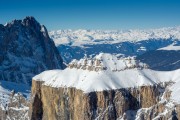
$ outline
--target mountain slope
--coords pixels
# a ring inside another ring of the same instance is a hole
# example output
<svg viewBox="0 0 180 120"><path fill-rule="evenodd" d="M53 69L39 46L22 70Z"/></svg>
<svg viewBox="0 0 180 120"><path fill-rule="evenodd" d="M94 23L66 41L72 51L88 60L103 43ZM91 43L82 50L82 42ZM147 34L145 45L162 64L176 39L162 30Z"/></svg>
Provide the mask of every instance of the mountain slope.
<svg viewBox="0 0 180 120"><path fill-rule="evenodd" d="M35 75L45 70L52 69L62 69L63 65L62 60L57 49L54 44L54 42L50 39L47 31L45 27L46 26L41 25L32 17L26 17L25 19L21 20L15 20L5 25L0 25L0 80L10 81L13 82L20 83L31 84L31 78Z"/></svg>
<svg viewBox="0 0 180 120"><path fill-rule="evenodd" d="M46 70L57 69L63 69L64 65L61 57L53 41L49 36L47 31L44 25L40 25L33 17L27 17L22 20L15 20L5 25L0 25L0 119L8 119L25 120L29 120L28 112L29 110L30 88L32 81L32 77Z"/></svg>
<svg viewBox="0 0 180 120"><path fill-rule="evenodd" d="M180 68L180 42L179 40L176 44L172 44L166 47L161 48L161 49L150 51L147 52L143 54L138 56L137 59L149 65L150 69L164 71L168 71L175 70Z"/></svg>

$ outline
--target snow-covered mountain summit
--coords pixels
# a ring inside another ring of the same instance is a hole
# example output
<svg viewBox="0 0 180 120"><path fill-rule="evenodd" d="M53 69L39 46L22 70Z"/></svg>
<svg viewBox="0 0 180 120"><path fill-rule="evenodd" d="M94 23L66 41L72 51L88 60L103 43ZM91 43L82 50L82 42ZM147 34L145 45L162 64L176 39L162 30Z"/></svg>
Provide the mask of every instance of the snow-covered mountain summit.
<svg viewBox="0 0 180 120"><path fill-rule="evenodd" d="M31 78L35 75L45 70L52 69L56 68L61 69L63 65L62 60L56 47L55 46L54 42L52 40L49 36L47 30L45 26L38 23L34 17L27 17L22 20L14 20L10 22L5 25L0 25L0 80L10 81L13 82L20 83L31 84Z"/></svg>
<svg viewBox="0 0 180 120"><path fill-rule="evenodd" d="M170 80L175 81L177 80L179 75L177 73L180 71L167 72L150 70L147 65L139 61L137 61L133 58L132 57L126 58L119 58L114 55L102 53L98 55L91 59L86 58L79 61L73 60L65 70L54 70L42 72L42 73L34 77L33 76L33 80L40 81L44 81L44 85L55 87L74 87L83 91L86 93L87 92L99 91L117 89L123 88L136 87L146 85L152 85L157 84L161 82L169 82ZM171 76L173 72L175 76Z"/></svg>
<svg viewBox="0 0 180 120"><path fill-rule="evenodd" d="M149 68L147 67L149 66L137 60L133 57L129 57L125 58L121 57L117 57L116 55L107 54L103 53L99 53L101 54L97 55L93 58L84 58L79 60L79 61L74 59L73 61L69 63L68 67L70 68L74 68L86 70L93 71L107 70L114 71L122 71L128 69L141 68L141 69L145 68Z"/></svg>
<svg viewBox="0 0 180 120"><path fill-rule="evenodd" d="M63 67L62 59L53 41L49 36L46 27L38 22L36 20L34 17L27 17L22 20L14 20L4 25L0 24L0 120L14 119L21 120L29 119L28 115L29 105L28 101L25 100L30 98L30 88L32 81L32 77L41 72L45 70L54 69L62 69Z"/></svg>

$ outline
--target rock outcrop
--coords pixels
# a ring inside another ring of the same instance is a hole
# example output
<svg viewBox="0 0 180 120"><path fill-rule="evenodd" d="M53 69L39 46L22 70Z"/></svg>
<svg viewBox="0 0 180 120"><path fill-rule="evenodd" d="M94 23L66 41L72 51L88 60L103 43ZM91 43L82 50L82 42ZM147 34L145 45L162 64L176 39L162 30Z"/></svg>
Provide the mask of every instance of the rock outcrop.
<svg viewBox="0 0 180 120"><path fill-rule="evenodd" d="M32 120L37 120L40 118L44 120L71 120L69 119L76 120L90 120L95 119L114 120L120 118L125 118L125 112L129 110L135 111L142 108L148 108L153 107L157 109L156 113L157 112L163 112L163 105L159 105L160 97L162 93L160 91L164 90L163 86L158 85L148 86L144 86L137 88L131 88L112 90L96 92L85 93L81 90L73 88L55 88L48 86L42 84L42 81L37 81L33 80L32 85L32 100L30 116ZM149 120L157 115L149 114ZM158 104L158 107L154 106Z"/></svg>
<svg viewBox="0 0 180 120"><path fill-rule="evenodd" d="M9 102L3 105L4 104L0 104L0 120L29 120L28 112L29 110L29 101L20 93L12 93L9 97ZM7 97L6 100L8 101Z"/></svg>
<svg viewBox="0 0 180 120"><path fill-rule="evenodd" d="M14 82L19 83L31 84L31 78L35 75L45 70L52 69L62 69L63 67L63 63L58 51L54 44L53 40L49 37L47 30L45 26L41 25L32 17L26 17L25 19L21 20L15 20L5 25L0 25L0 80L2 80Z"/></svg>

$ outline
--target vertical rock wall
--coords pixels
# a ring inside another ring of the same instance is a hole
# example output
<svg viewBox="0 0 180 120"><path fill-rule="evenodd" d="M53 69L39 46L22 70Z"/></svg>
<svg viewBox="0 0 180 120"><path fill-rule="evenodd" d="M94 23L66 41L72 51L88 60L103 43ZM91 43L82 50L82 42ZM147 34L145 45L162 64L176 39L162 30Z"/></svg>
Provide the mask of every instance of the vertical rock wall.
<svg viewBox="0 0 180 120"><path fill-rule="evenodd" d="M47 120L71 120L69 119L76 120L91 120L93 119L114 120L121 117L127 110L136 110L143 107L143 108L147 108L157 104L159 99L158 96L160 96L160 91L159 93L160 86L155 85L153 86L144 86L137 88L131 88L115 90L103 91L99 92L83 93L83 91L75 89L76 88L55 88L48 86L42 85L42 82L33 80L32 85L32 101L33 99L31 106L30 116L32 120L40 119Z"/></svg>

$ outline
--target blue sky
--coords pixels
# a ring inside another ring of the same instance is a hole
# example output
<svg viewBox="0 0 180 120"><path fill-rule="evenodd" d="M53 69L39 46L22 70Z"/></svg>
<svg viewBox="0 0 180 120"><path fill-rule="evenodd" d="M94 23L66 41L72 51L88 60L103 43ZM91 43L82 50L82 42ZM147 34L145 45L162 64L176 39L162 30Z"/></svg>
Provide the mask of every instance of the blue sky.
<svg viewBox="0 0 180 120"><path fill-rule="evenodd" d="M49 30L66 29L145 29L154 28L167 27L180 26L180 0L0 0L0 23L3 24L14 19L21 19L27 16L34 16L40 23L45 25Z"/></svg>

